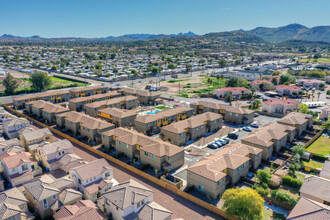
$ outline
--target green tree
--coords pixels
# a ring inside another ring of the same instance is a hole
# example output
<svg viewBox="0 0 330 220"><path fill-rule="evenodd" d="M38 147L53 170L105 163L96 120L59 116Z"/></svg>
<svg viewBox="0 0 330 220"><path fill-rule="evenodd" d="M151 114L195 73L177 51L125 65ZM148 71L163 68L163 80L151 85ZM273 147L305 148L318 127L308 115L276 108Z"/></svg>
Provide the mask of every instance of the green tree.
<svg viewBox="0 0 330 220"><path fill-rule="evenodd" d="M255 94L256 90L256 88L255 87L251 87L250 91L251 91L252 96Z"/></svg>
<svg viewBox="0 0 330 220"><path fill-rule="evenodd" d="M272 78L272 81L271 81L276 87L278 84L278 79L276 78Z"/></svg>
<svg viewBox="0 0 330 220"><path fill-rule="evenodd" d="M220 86L220 80L221 78L219 74L216 76L216 77L218 81L218 89Z"/></svg>
<svg viewBox="0 0 330 220"><path fill-rule="evenodd" d="M328 131L330 130L330 121L326 121L328 122L323 122L321 127L325 130Z"/></svg>
<svg viewBox="0 0 330 220"><path fill-rule="evenodd" d="M253 101L252 104L252 108L254 109L258 109L260 104L261 104L261 101L257 99L258 100Z"/></svg>
<svg viewBox="0 0 330 220"><path fill-rule="evenodd" d="M52 84L51 77L46 74L47 73L41 72L34 72L36 73L30 74L30 80L32 84L31 87L34 89L38 91L42 91L46 89Z"/></svg>
<svg viewBox="0 0 330 220"><path fill-rule="evenodd" d="M272 76L276 76L280 75L281 72L279 71L273 71L272 74Z"/></svg>
<svg viewBox="0 0 330 220"><path fill-rule="evenodd" d="M167 68L168 66L168 69L175 69L176 67L176 65L172 63L168 64Z"/></svg>
<svg viewBox="0 0 330 220"><path fill-rule="evenodd" d="M302 113L307 114L309 111L309 109L307 105L305 104L300 104L298 108L300 113Z"/></svg>
<svg viewBox="0 0 330 220"><path fill-rule="evenodd" d="M317 93L318 97L318 101L319 101L321 93L320 91Z"/></svg>
<svg viewBox="0 0 330 220"><path fill-rule="evenodd" d="M291 83L291 82L293 79L291 75L289 74L284 74L280 76L280 80L281 84L287 83Z"/></svg>
<svg viewBox="0 0 330 220"><path fill-rule="evenodd" d="M115 55L114 53L110 55L110 59L113 59L111 60L115 59L116 55L116 53Z"/></svg>
<svg viewBox="0 0 330 220"><path fill-rule="evenodd" d="M222 58L222 60L221 58L218 62L220 68L224 68L225 67L227 62L226 61L226 60Z"/></svg>
<svg viewBox="0 0 330 220"><path fill-rule="evenodd" d="M228 217L232 218L236 216L240 219L246 220L263 219L264 200L256 191L250 188L235 188L226 190L222 197L224 201L223 209Z"/></svg>
<svg viewBox="0 0 330 220"><path fill-rule="evenodd" d="M256 176L260 183L262 183L269 184L271 180L271 178L272 178L270 173L269 170L258 170Z"/></svg>
<svg viewBox="0 0 330 220"><path fill-rule="evenodd" d="M263 61L263 57L259 56L257 58L257 62L259 63Z"/></svg>
<svg viewBox="0 0 330 220"><path fill-rule="evenodd" d="M300 144L296 144L298 145L295 145L292 149L293 152L301 156L303 156L305 151L304 146Z"/></svg>
<svg viewBox="0 0 330 220"><path fill-rule="evenodd" d="M8 74L4 80L3 79L3 84L5 87L5 94L8 95L13 95L15 91L18 87L18 83L17 82L12 76L9 72Z"/></svg>
<svg viewBox="0 0 330 220"><path fill-rule="evenodd" d="M319 86L320 89L323 90L325 86L325 84L324 83L320 83Z"/></svg>
<svg viewBox="0 0 330 220"><path fill-rule="evenodd" d="M230 102L230 105L232 105L233 98L231 94L227 94L225 98L226 101Z"/></svg>

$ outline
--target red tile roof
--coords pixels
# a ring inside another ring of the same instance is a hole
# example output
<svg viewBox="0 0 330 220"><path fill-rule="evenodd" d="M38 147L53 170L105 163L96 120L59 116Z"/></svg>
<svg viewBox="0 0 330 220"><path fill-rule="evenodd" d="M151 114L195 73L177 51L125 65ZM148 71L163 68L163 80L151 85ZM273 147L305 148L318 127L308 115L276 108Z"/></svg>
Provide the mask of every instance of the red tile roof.
<svg viewBox="0 0 330 220"><path fill-rule="evenodd" d="M276 90L279 89L290 90L299 91L303 90L301 88L296 86L282 85L278 85L277 87L276 85Z"/></svg>
<svg viewBox="0 0 330 220"><path fill-rule="evenodd" d="M215 89L215 91L222 91L226 92L225 91L235 92L239 91L237 92L244 91L249 91L249 89L242 87L223 87L225 88Z"/></svg>
<svg viewBox="0 0 330 220"><path fill-rule="evenodd" d="M263 102L264 104L273 105L284 105L288 106L297 105L301 102L291 99L283 99L273 98L275 99L270 99L267 101Z"/></svg>

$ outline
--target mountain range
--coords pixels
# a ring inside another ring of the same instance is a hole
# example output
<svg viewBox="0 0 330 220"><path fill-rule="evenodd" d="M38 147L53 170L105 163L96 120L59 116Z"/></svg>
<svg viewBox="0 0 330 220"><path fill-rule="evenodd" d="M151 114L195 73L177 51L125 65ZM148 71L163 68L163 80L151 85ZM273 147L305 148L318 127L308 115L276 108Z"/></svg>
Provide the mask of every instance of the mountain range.
<svg viewBox="0 0 330 220"><path fill-rule="evenodd" d="M231 40L235 41L258 42L262 43L267 42L282 42L290 40L299 40L310 41L325 42L330 43L330 26L318 26L310 28L299 24L290 24L285 26L274 28L260 27L250 30L245 31L243 30L223 32L211 33L203 35L198 35L190 31L186 33L172 34L129 34L118 36L110 36L102 38L77 38L73 37L57 38L44 38L37 35L29 37L23 37L5 34L0 37L0 41L68 41L91 40L123 41L129 41L146 40L159 39L169 37L175 37L184 36L188 37L217 38L223 38L228 39L229 36Z"/></svg>

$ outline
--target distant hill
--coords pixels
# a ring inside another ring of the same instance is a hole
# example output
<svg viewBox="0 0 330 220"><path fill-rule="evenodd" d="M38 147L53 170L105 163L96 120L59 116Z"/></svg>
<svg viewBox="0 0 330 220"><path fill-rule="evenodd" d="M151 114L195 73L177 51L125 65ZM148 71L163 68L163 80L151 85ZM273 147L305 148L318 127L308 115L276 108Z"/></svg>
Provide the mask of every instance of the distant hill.
<svg viewBox="0 0 330 220"><path fill-rule="evenodd" d="M256 43L267 43L266 41L261 38L257 36L255 36L243 31L244 30L238 30L240 31L221 32L211 33L200 36L200 38L202 38L214 40L227 41L237 42Z"/></svg>
<svg viewBox="0 0 330 220"><path fill-rule="evenodd" d="M257 36L265 40L275 42L280 42L295 39L300 40L313 41L317 41L330 42L330 26L318 26L311 28L309 28L299 24L291 24L289 25L275 28L259 27L256 28L246 32L255 36Z"/></svg>
<svg viewBox="0 0 330 220"><path fill-rule="evenodd" d="M197 36L196 34L190 31L186 33L179 32L181 33L177 34L168 34L170 35L162 34L157 34L159 35L153 34L128 34L115 37L113 36L109 36L104 39L123 39L142 40L153 39L165 37L172 36Z"/></svg>

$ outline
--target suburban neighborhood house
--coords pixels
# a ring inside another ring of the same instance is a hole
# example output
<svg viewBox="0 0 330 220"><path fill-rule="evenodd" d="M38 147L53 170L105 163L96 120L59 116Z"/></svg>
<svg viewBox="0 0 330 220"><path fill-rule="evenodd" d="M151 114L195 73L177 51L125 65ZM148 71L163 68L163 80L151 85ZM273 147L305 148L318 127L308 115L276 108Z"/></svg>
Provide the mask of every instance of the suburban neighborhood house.
<svg viewBox="0 0 330 220"><path fill-rule="evenodd" d="M271 85L273 88L273 83L269 80L255 80L251 82L251 87L253 87L257 89L258 91L260 88L260 84L262 84L262 83Z"/></svg>
<svg viewBox="0 0 330 220"><path fill-rule="evenodd" d="M114 178L113 174L113 170L112 168L105 159L98 159L74 168L69 171L70 178L74 181L74 185L79 191L83 193L84 199L88 199L94 202L99 198L101 194L106 192L112 187L118 183Z"/></svg>
<svg viewBox="0 0 330 220"><path fill-rule="evenodd" d="M325 161L325 162L320 172L319 176L323 178L325 178L330 180L330 161Z"/></svg>
<svg viewBox="0 0 330 220"><path fill-rule="evenodd" d="M60 114L56 116L57 125L60 127L64 127L75 135L79 135L79 134L83 137L87 138L90 141L97 141L95 142L101 141L101 137L100 134L105 131L115 128L115 125L104 121L103 120L94 118L83 113L81 113L70 111L72 112L68 112Z"/></svg>
<svg viewBox="0 0 330 220"><path fill-rule="evenodd" d="M298 79L297 81L297 85L305 88L306 89L313 89L311 88L319 89L320 87L319 88L320 83L324 83L324 81L315 79Z"/></svg>
<svg viewBox="0 0 330 220"><path fill-rule="evenodd" d="M20 134L20 144L21 146L26 148L31 145L35 144L39 144L43 142L53 142L53 135L48 128L44 128L42 129L38 129L33 131L27 132Z"/></svg>
<svg viewBox="0 0 330 220"><path fill-rule="evenodd" d="M305 197L301 196L298 202L291 212L290 213L287 218L287 220L298 220L313 219L317 220L322 219L329 219L330 217L330 206L324 204Z"/></svg>
<svg viewBox="0 0 330 220"><path fill-rule="evenodd" d="M251 93L252 92L248 89L243 87L223 87L225 88L216 89L214 90L214 94L215 94L217 98L224 98L229 94L235 99L241 99L242 96L246 95L250 95Z"/></svg>
<svg viewBox="0 0 330 220"><path fill-rule="evenodd" d="M231 106L217 103L213 102L203 101L200 101L189 104L192 109L193 108L195 114L199 114L207 112L219 113L223 115L224 116L223 120L227 123L241 125L241 124L246 125L252 123L254 120L254 111L249 109Z"/></svg>
<svg viewBox="0 0 330 220"><path fill-rule="evenodd" d="M39 101L34 101L26 103L26 111L30 114L35 116L39 119L44 119L46 123L53 124L56 122L56 115L62 113L70 111L69 109L56 104L50 103L52 102L47 102L43 100L37 100Z"/></svg>
<svg viewBox="0 0 330 220"><path fill-rule="evenodd" d="M0 192L0 219L17 220L23 219L30 220L34 219L34 217L30 212L28 209L28 200L25 198L23 194L18 188L14 187L3 192Z"/></svg>
<svg viewBox="0 0 330 220"><path fill-rule="evenodd" d="M148 164L154 169L167 171L181 167L184 163L184 149L169 143L164 142L147 136L132 130L121 128L118 128L102 133L102 144L106 147L116 148L116 155L122 153L129 158L135 162L140 162L143 164Z"/></svg>
<svg viewBox="0 0 330 220"><path fill-rule="evenodd" d="M3 173L5 177L12 186L16 186L27 182L33 179L34 177L34 171L37 167L37 162L30 153L26 152L21 152L19 153L6 153L0 156L1 163L3 171ZM40 171L42 172L41 168Z"/></svg>
<svg viewBox="0 0 330 220"><path fill-rule="evenodd" d="M83 219L87 217L92 220L105 220L106 216L98 210L98 208L95 203L89 200L81 200L79 201L73 205L66 205L60 208L53 216L54 220L72 220L77 219L75 220Z"/></svg>
<svg viewBox="0 0 330 220"><path fill-rule="evenodd" d="M113 98L115 97L119 97L120 95L121 94L116 91L108 91L110 92L84 97L79 97L72 99L70 99L69 104L69 109L73 111L83 111L84 109L84 105L86 104L104 100L108 100Z"/></svg>
<svg viewBox="0 0 330 220"><path fill-rule="evenodd" d="M73 185L73 181L67 178L63 178L54 180L50 175L44 175L39 178L24 184L24 188L26 193L26 197L29 201L29 205L35 209L39 214L42 219L52 216L54 212L58 209L63 205L69 205L64 201L68 201L70 203L74 203L79 200L82 199L82 195L76 190L74 194L72 190ZM64 198L65 194L69 196L68 198ZM64 204L61 203L60 198ZM69 189L69 195L68 191Z"/></svg>
<svg viewBox="0 0 330 220"><path fill-rule="evenodd" d="M3 122L3 130L7 136L7 137L11 139L13 138L17 138L19 137L19 133L18 132L22 129L27 128L25 127L30 127L30 122L27 120L23 118L12 118L14 119L10 119Z"/></svg>
<svg viewBox="0 0 330 220"><path fill-rule="evenodd" d="M100 209L107 215L114 219L122 220L127 219L155 220L170 220L172 213L168 210L159 205L153 201L154 194L153 191L132 179L130 180L119 184L111 189L110 191L102 195L102 196L97 203Z"/></svg>
<svg viewBox="0 0 330 220"><path fill-rule="evenodd" d="M296 134L296 129L294 127L275 123L271 123L253 132L247 136L241 139L242 143L262 149L262 159L266 160L270 159L273 152L279 152L281 148L285 146L287 142L292 142Z"/></svg>
<svg viewBox="0 0 330 220"><path fill-rule="evenodd" d="M135 111L125 109L113 108L107 108L99 110L98 115L98 117L116 125L116 127L130 127L134 125L134 121L137 115L135 112Z"/></svg>
<svg viewBox="0 0 330 220"><path fill-rule="evenodd" d="M70 96L71 98L82 97L94 95L103 93L107 93L109 91L109 87L105 86L87 86L89 87L79 88L69 90Z"/></svg>
<svg viewBox="0 0 330 220"><path fill-rule="evenodd" d="M59 140L52 143L46 144L42 146L38 149L38 156L44 167L49 171L60 169L62 164L60 163L60 159L64 156L68 154L73 154L73 146L71 142L65 139L61 140Z"/></svg>
<svg viewBox="0 0 330 220"><path fill-rule="evenodd" d="M161 102L160 98L159 100L160 93L153 92L137 89L127 88L123 88L123 89L119 91L123 94L121 95L128 96L126 95L134 96L138 97L138 100L140 104L147 105L153 105L157 104Z"/></svg>
<svg viewBox="0 0 330 220"><path fill-rule="evenodd" d="M278 120L277 122L280 124L291 126L295 127L297 131L297 135L300 135L305 131L311 128L313 124L313 116L309 114L298 113L296 112L291 112L286 116Z"/></svg>
<svg viewBox="0 0 330 220"><path fill-rule="evenodd" d="M175 122L169 125L165 126L161 128L161 133L160 137L165 141L167 141L176 145L181 146L190 141L200 138L208 133L218 131L222 127L223 123L222 116L219 114L209 112L194 116L190 118L182 121Z"/></svg>
<svg viewBox="0 0 330 220"><path fill-rule="evenodd" d="M294 96L292 97L298 96L302 94L302 89L300 87L287 85L279 85L277 86L276 87L276 92L281 96Z"/></svg>
<svg viewBox="0 0 330 220"><path fill-rule="evenodd" d="M267 112L273 114L286 114L293 111L297 111L300 104L300 102L293 99L283 99L273 98L263 102L262 110L263 112Z"/></svg>
<svg viewBox="0 0 330 220"><path fill-rule="evenodd" d="M156 113L158 114L138 116L135 120L135 127L138 132L141 132L148 135L161 132L160 131L160 127L165 126L177 121L182 120L183 120L192 116L193 114L193 110L192 108L184 107L178 107L173 109L169 109Z"/></svg>
<svg viewBox="0 0 330 220"><path fill-rule="evenodd" d="M316 176L310 176L305 178L303 183L300 189L300 196L302 196L320 203L330 206L330 180L328 179Z"/></svg>
<svg viewBox="0 0 330 220"><path fill-rule="evenodd" d="M20 141L16 138L11 139L7 140L3 139L5 138L0 137L0 156L8 152L17 153L23 151L25 151L26 150L18 145L20 145Z"/></svg>
<svg viewBox="0 0 330 220"><path fill-rule="evenodd" d="M320 118L326 120L330 117L330 106L328 105L326 106L322 109L320 114Z"/></svg>
<svg viewBox="0 0 330 220"><path fill-rule="evenodd" d="M262 151L261 149L236 142L233 143L225 147L211 155L203 158L198 162L187 169L187 182L188 186L192 186L199 191L208 195L215 199L220 195L223 194L228 184L234 185L239 181L241 177L245 177L248 173L249 169L254 170L260 166L262 155Z"/></svg>
<svg viewBox="0 0 330 220"><path fill-rule="evenodd" d="M124 96L122 97L114 98L102 101L95 102L87 104L84 107L85 113L93 117L97 117L97 114L100 109L109 108L113 108L113 107L121 109L131 109L137 107L139 104L137 97L133 96Z"/></svg>
<svg viewBox="0 0 330 220"><path fill-rule="evenodd" d="M69 101L70 97L70 95L68 91L56 91L52 92L45 92L36 94L26 95L21 96L13 98L13 105L15 109L24 109L26 104L26 103L38 100L41 100L50 102L55 103L59 103Z"/></svg>

